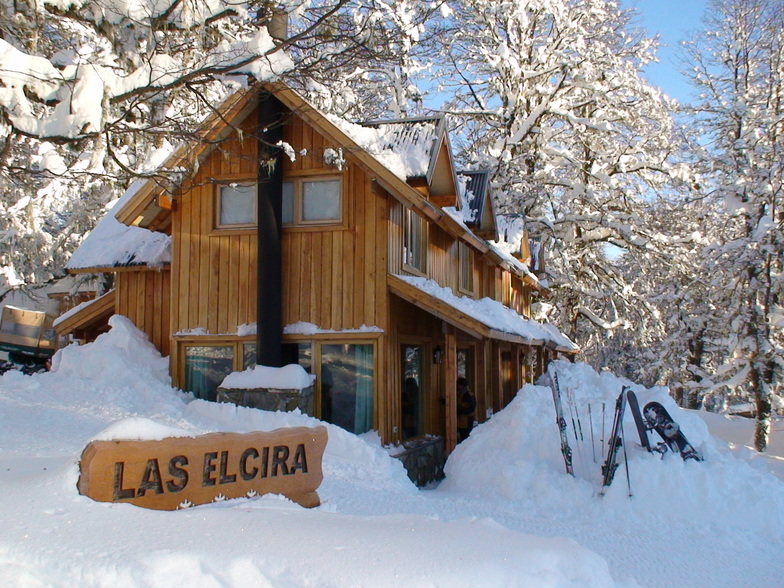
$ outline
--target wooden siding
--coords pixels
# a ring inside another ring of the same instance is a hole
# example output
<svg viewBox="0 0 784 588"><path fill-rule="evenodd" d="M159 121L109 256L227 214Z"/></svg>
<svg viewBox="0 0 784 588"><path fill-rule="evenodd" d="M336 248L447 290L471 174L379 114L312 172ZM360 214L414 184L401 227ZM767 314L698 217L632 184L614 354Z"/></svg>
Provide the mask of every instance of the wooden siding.
<svg viewBox="0 0 784 588"><path fill-rule="evenodd" d="M294 162L284 157L284 178L327 174L341 177L344 223L337 226L318 226L286 228L283 232L283 323L310 322L323 329L342 330L368 325L380 326L386 322L386 196L373 190L370 178L356 166L349 163L341 170L325 165L323 155L328 146L320 135L294 118L284 131L284 140L298 152L307 149L307 155L298 155ZM242 124L248 139L227 144L207 158L191 190L179 199L174 217L172 332L203 328L212 334L236 332L238 326L256 321L256 276L257 246L255 230L215 230L215 182L255 178L256 142L250 137L253 123L252 119Z"/></svg>
<svg viewBox="0 0 784 588"><path fill-rule="evenodd" d="M127 317L141 330L145 333L156 348L165 356L170 355L170 334L169 329L170 307L170 271L164 269L158 270L117 272L116 278L116 313Z"/></svg>

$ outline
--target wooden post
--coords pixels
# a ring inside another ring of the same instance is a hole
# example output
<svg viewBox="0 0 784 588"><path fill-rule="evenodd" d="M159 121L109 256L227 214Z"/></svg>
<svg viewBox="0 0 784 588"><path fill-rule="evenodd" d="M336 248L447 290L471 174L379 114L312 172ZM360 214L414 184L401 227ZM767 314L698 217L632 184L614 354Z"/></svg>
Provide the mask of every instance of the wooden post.
<svg viewBox="0 0 784 588"><path fill-rule="evenodd" d="M457 403L456 390L457 370L456 337L454 329L451 325L445 325L445 332L444 336L445 344L444 358L443 362L444 368L444 372L443 393L446 400L445 407L446 436L445 441L447 454L449 453L457 446Z"/></svg>

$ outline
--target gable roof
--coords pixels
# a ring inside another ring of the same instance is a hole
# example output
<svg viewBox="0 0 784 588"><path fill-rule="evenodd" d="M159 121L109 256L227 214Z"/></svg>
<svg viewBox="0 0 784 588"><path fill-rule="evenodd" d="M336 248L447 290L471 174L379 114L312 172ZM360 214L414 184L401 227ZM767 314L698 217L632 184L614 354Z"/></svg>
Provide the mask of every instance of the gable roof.
<svg viewBox="0 0 784 588"><path fill-rule="evenodd" d="M211 152L217 141L231 133L233 124L244 119L256 105L256 98L266 93L273 95L288 109L333 143L342 147L350 158L392 196L441 228L449 235L470 245L496 265L512 273L543 294L548 292L530 272L522 271L518 265L509 262L488 243L427 198L415 188L407 183L405 167L400 161L400 154L379 140L378 133L367 133L372 129L323 114L306 101L300 94L281 82L270 83L260 83L238 91L223 103L198 131L201 141L195 146L181 146L160 166L162 170L189 170L193 176L198 170L201 159ZM152 179L148 180L128 198L124 198L114 216L122 223L157 230L169 227L172 207L171 188ZM452 158L445 131L436 162L444 162L445 152ZM186 177L183 184L191 178Z"/></svg>
<svg viewBox="0 0 784 588"><path fill-rule="evenodd" d="M458 175L467 178L463 187L463 196L461 200L466 209L463 215L466 220L466 224L478 235L487 240L497 240L498 232L494 208L489 188L490 182L490 172L485 170L458 171Z"/></svg>
<svg viewBox="0 0 784 588"><path fill-rule="evenodd" d="M380 133L380 140L391 150L399 155L407 165L407 179L423 178L430 188L430 194L437 199L441 197L455 197L458 183L454 171L453 159L447 131L446 118L442 115L436 115L403 119L381 120L362 122L362 126L377 129ZM452 204L451 198L445 205Z"/></svg>

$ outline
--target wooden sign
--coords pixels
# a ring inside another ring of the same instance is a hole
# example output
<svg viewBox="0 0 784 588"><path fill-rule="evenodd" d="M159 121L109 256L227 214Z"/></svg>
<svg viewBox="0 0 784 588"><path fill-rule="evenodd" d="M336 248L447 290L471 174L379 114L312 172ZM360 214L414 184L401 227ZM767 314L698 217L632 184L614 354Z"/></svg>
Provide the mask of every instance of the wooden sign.
<svg viewBox="0 0 784 588"><path fill-rule="evenodd" d="M152 509L170 510L227 499L271 493L281 494L305 507L315 507L321 503L316 491L323 478L322 459L327 440L327 429L321 426L313 428L301 427L277 429L273 431L242 434L228 433L213 433L193 438L187 437L168 438L158 441L135 441L127 440L93 441L84 449L80 465L79 492L97 501L108 502L125 502Z"/></svg>

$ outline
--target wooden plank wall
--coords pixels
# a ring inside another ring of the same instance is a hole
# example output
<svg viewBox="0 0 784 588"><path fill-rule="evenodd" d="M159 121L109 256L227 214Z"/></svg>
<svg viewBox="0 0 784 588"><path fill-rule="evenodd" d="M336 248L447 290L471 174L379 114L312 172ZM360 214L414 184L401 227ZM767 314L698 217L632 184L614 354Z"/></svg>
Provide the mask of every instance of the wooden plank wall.
<svg viewBox="0 0 784 588"><path fill-rule="evenodd" d="M177 199L173 220L173 243L171 325L171 333L201 327L214 334L236 333L238 325L256 321L256 230L214 231L215 217L215 186L211 179L230 181L257 181L256 157L257 145L251 134L256 116L252 114L243 124L244 140L240 140L236 134L228 139L204 161L195 179L191 190Z"/></svg>
<svg viewBox="0 0 784 588"><path fill-rule="evenodd" d="M283 302L284 324L304 321L313 323L323 329L339 330L357 328L363 325L385 327L388 319L386 279L387 233L387 197L358 166L352 164L350 154L345 155L348 161L342 170L324 163L324 150L329 149L337 150L337 146L326 144L324 138L308 126L295 120L284 130L284 139L298 154L305 148L307 155L298 155L295 161L284 160L284 177L341 177L344 221L342 226L301 227L284 229L283 240L283 265L284 269Z"/></svg>
<svg viewBox="0 0 784 588"><path fill-rule="evenodd" d="M294 162L284 157L284 178L334 174L342 179L345 221L344 225L284 229L282 246L283 264L283 323L287 324L302 321L311 322L323 329L337 330L386 324L386 197L373 191L370 179L356 165L348 164L340 171L325 164L323 154L328 146L320 135L296 118L284 129L284 138L299 154ZM243 123L247 139L224 144L221 152L216 151L204 162L192 190L179 199L174 220L174 242L172 332L202 327L212 334L236 333L238 325L256 322L256 267L257 247L255 230L213 230L215 215L215 187L211 181L254 181L256 176L255 162L256 142L251 136L253 119Z"/></svg>
<svg viewBox="0 0 784 588"><path fill-rule="evenodd" d="M116 273L116 313L127 317L141 330L146 333L150 340L164 357L169 355L171 350L170 343L169 322L170 316L170 281L171 273L167 268L160 270L132 271L124 271Z"/></svg>

